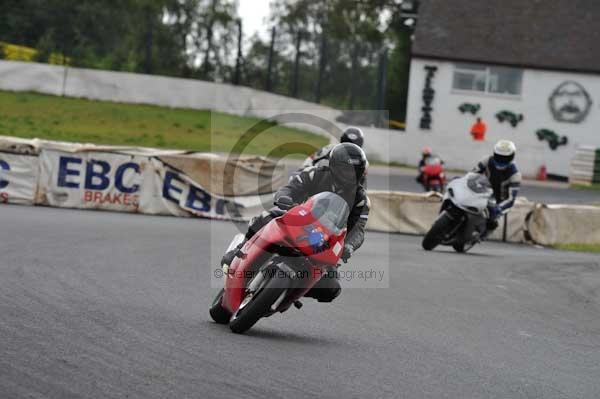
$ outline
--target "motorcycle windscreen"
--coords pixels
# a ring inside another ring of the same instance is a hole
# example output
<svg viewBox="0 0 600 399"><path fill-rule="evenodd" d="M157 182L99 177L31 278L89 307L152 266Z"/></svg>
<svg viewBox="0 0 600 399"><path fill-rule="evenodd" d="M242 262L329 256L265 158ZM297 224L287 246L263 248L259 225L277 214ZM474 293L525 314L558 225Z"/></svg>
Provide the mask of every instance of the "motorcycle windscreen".
<svg viewBox="0 0 600 399"><path fill-rule="evenodd" d="M448 189L449 197L456 206L471 213L479 213L484 211L487 207L489 199L493 194L489 181L485 176L475 173L468 173L466 176L453 180L449 185Z"/></svg>
<svg viewBox="0 0 600 399"><path fill-rule="evenodd" d="M441 159L439 157L435 156L431 156L426 158L425 163L426 166L433 165L441 165L442 163Z"/></svg>
<svg viewBox="0 0 600 399"><path fill-rule="evenodd" d="M492 189L491 184L486 176L480 174L474 173L469 173L467 176L467 185L469 189L478 194L488 194Z"/></svg>
<svg viewBox="0 0 600 399"><path fill-rule="evenodd" d="M323 192L312 197L312 204L311 213L314 219L318 221L334 235L339 235L346 226L350 211L349 207L346 201L337 194L330 192Z"/></svg>

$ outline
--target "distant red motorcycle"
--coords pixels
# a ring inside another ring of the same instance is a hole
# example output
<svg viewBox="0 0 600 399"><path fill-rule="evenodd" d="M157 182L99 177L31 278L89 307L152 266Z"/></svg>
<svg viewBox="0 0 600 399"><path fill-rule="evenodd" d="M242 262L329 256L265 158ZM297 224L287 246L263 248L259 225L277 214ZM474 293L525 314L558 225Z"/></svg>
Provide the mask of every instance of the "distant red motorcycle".
<svg viewBox="0 0 600 399"><path fill-rule="evenodd" d="M329 192L324 192L311 197L304 203L293 207L283 215L272 220L241 247L242 255L235 258L231 265L224 265L224 287L215 298L210 309L210 314L214 321L221 324L228 324L234 333L244 333L263 317L267 317L279 312L284 312L294 305L299 308L303 305L298 301L329 271L338 267L342 253L347 230L346 225L349 213L349 208L345 200L336 194ZM229 248L235 247L239 242L234 239Z"/></svg>
<svg viewBox="0 0 600 399"><path fill-rule="evenodd" d="M426 192L427 191L432 191L442 193L444 190L446 183L446 177L444 172L444 168L442 160L436 156L431 156L426 159L425 164L421 169L422 175L422 184Z"/></svg>

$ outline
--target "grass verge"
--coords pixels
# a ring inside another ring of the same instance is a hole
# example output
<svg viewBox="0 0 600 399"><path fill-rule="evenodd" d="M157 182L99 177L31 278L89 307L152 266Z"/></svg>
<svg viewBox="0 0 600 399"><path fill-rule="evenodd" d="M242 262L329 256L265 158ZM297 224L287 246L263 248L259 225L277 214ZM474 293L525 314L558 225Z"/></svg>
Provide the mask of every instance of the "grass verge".
<svg viewBox="0 0 600 399"><path fill-rule="evenodd" d="M600 184L596 183L589 185L577 184L573 184L569 187L580 190L595 191L600 191Z"/></svg>
<svg viewBox="0 0 600 399"><path fill-rule="evenodd" d="M205 152L229 152L248 129L261 120L257 118L248 118L208 111L169 108L147 105L117 103L51 96L32 93L19 93L0 91L0 135L63 141L102 144L166 148ZM300 158L308 152L307 147L320 148L328 143L327 138L295 129L274 125L245 145L244 154L270 155L276 157L292 154Z"/></svg>
<svg viewBox="0 0 600 399"><path fill-rule="evenodd" d="M600 243L595 244L561 244L554 246L555 249L580 252L585 252L600 253Z"/></svg>

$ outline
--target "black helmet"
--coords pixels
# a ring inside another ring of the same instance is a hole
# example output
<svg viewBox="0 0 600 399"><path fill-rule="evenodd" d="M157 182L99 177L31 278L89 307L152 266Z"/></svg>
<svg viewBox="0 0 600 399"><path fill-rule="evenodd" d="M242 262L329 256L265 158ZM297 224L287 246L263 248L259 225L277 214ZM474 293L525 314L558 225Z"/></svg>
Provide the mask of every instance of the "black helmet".
<svg viewBox="0 0 600 399"><path fill-rule="evenodd" d="M361 129L356 127L348 127L343 133L340 139L340 143L351 143L355 144L360 147L362 147L364 142L364 135Z"/></svg>
<svg viewBox="0 0 600 399"><path fill-rule="evenodd" d="M340 143L333 148L330 154L329 167L333 176L334 184L340 188L351 186L356 187L364 176L368 163L365 153L360 147L352 143Z"/></svg>

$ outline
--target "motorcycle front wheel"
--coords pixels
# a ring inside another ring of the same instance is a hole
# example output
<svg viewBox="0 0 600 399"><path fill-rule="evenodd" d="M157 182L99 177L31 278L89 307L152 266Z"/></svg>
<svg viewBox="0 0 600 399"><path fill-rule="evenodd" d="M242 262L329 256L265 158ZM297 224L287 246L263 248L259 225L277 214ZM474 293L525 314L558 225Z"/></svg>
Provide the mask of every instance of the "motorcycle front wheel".
<svg viewBox="0 0 600 399"><path fill-rule="evenodd" d="M245 333L265 315L270 312L271 307L287 288L287 286L281 278L271 277L259 291L250 298L249 302L240 307L231 319L229 325L232 332L240 334Z"/></svg>
<svg viewBox="0 0 600 399"><path fill-rule="evenodd" d="M463 243L456 243L452 245L452 246L455 251L459 253L463 253L466 252L465 248L465 244Z"/></svg>
<svg viewBox="0 0 600 399"><path fill-rule="evenodd" d="M450 217L446 211L443 211L423 239L422 244L423 249L428 250L426 251L432 250L441 243L445 236L450 230L454 222L454 220Z"/></svg>
<svg viewBox="0 0 600 399"><path fill-rule="evenodd" d="M475 243L476 242L471 242L467 243L454 243L452 246L455 251L459 253L465 253L467 252L474 247Z"/></svg>
<svg viewBox="0 0 600 399"><path fill-rule="evenodd" d="M227 324L231 318L231 314L222 306L222 298L224 294L224 289L221 289L213 301L210 308L209 312L212 318L216 323L221 324Z"/></svg>

